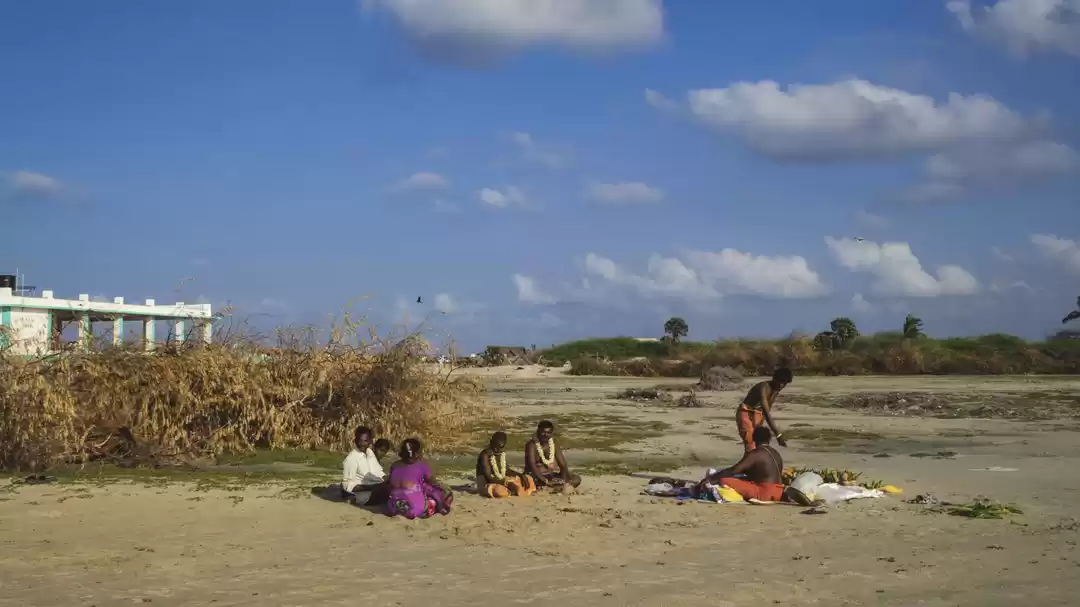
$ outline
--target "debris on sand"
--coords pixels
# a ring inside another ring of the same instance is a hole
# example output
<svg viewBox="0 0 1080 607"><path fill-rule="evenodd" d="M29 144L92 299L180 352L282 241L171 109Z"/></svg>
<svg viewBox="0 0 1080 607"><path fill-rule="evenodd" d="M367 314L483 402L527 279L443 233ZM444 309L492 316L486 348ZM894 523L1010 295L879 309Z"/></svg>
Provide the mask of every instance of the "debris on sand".
<svg viewBox="0 0 1080 607"><path fill-rule="evenodd" d="M664 391L656 389L638 388L628 388L615 395L615 398L623 400L670 402L674 400L670 394Z"/></svg>
<svg viewBox="0 0 1080 607"><path fill-rule="evenodd" d="M725 366L714 366L703 371L699 381L696 387L700 390L716 390L720 391L737 390L743 386L744 380L743 376L733 368Z"/></svg>
<svg viewBox="0 0 1080 607"><path fill-rule="evenodd" d="M684 395L678 399L676 406L684 408L699 408L705 406L705 404L698 400L696 396L696 392L692 389L688 394Z"/></svg>

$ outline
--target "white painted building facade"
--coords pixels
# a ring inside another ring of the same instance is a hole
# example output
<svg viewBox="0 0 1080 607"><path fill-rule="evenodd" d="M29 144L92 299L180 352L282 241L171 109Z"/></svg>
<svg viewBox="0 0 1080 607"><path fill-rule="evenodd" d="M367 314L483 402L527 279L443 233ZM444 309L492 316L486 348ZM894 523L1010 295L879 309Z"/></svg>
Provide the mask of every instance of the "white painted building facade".
<svg viewBox="0 0 1080 607"><path fill-rule="evenodd" d="M61 348L60 329L64 323L75 322L79 329L79 341L86 350L92 346L94 323L107 322L112 324L112 338L114 346L123 344L125 322L136 322L142 325L144 349L151 351L157 346L157 326L159 322L170 323L166 335L180 343L186 338L189 328L196 330L199 337L208 344L211 339L213 317L210 304L187 304L180 302L160 306L152 299L147 299L144 304L127 304L122 297L117 297L111 302L90 301L89 295L82 294L76 299L57 299L50 290L43 291L40 297L14 294L12 288L0 287L0 349L5 349L14 354L29 356L51 354Z"/></svg>

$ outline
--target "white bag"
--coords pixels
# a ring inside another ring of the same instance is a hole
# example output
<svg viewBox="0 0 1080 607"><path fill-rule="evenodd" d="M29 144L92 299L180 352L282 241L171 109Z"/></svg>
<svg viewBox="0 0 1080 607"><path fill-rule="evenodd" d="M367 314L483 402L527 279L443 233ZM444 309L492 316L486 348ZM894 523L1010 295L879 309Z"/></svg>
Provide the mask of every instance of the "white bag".
<svg viewBox="0 0 1080 607"><path fill-rule="evenodd" d="M824 482L821 476L811 471L807 471L800 475L793 480L790 486L804 494L811 500L815 499L815 494L818 487Z"/></svg>

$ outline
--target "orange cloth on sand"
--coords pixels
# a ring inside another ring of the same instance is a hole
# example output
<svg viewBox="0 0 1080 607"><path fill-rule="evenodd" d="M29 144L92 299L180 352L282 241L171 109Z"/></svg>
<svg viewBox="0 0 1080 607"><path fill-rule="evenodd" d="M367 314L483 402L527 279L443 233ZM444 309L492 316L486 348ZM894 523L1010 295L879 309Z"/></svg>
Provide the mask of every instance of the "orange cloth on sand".
<svg viewBox="0 0 1080 607"><path fill-rule="evenodd" d="M536 486L534 480L526 474L524 477L512 477L507 480L505 485L497 484L487 484L482 494L492 498L502 498L512 496L529 496L536 492Z"/></svg>
<svg viewBox="0 0 1080 607"><path fill-rule="evenodd" d="M783 495L784 490L784 486L780 484L766 483L757 483L741 479L731 478L722 478L718 482L734 490L747 500L754 499L761 501L780 501Z"/></svg>
<svg viewBox="0 0 1080 607"><path fill-rule="evenodd" d="M757 448L752 437L754 429L760 426L764 423L764 415L761 410L751 410L741 406L736 410L736 424L744 444L744 449L747 453Z"/></svg>

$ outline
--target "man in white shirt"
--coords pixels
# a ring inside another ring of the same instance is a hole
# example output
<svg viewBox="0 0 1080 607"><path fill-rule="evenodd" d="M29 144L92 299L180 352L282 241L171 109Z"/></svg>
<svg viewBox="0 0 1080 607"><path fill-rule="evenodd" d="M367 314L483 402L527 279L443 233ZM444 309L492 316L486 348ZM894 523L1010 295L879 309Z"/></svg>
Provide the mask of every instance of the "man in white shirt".
<svg viewBox="0 0 1080 607"><path fill-rule="evenodd" d="M388 500L389 493L386 476L377 457L372 449L372 431L365 427L358 427L354 435L354 448L345 459L343 465L342 490L343 498L357 505L377 505Z"/></svg>

